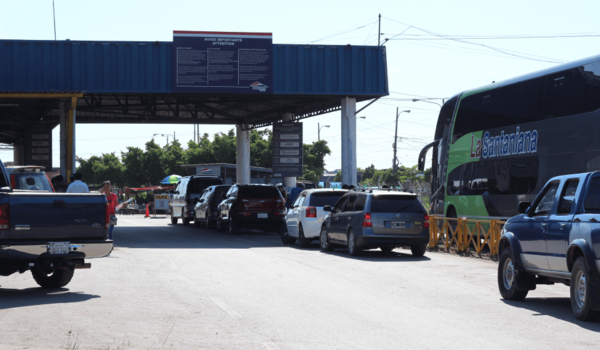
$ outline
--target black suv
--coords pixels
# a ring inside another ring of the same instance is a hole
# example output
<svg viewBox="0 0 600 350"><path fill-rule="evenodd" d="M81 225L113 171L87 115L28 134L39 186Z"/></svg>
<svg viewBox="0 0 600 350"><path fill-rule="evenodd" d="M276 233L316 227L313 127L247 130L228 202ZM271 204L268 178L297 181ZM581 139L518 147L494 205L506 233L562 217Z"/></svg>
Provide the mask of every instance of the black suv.
<svg viewBox="0 0 600 350"><path fill-rule="evenodd" d="M188 225L194 218L194 207L200 196L205 189L210 186L223 184L223 180L218 176L200 176L194 175L181 178L173 192L173 196L171 206L171 223L175 225L180 217L184 225Z"/></svg>
<svg viewBox="0 0 600 350"><path fill-rule="evenodd" d="M227 227L230 233L235 232L238 228L242 228L260 229L278 231L283 224L286 213L285 202L279 190L274 185L244 184L236 184L231 187L227 193L223 195L223 200L218 207L217 227L221 232Z"/></svg>
<svg viewBox="0 0 600 350"><path fill-rule="evenodd" d="M359 192L351 191L340 198L333 208L328 205L324 207L324 211L330 212L323 221L320 237L320 246L322 251L331 251L336 246L347 246L350 254L354 256L360 255L363 249L370 249L379 248L384 252L391 252L395 247L410 246L413 256L423 256L429 241L429 220L426 210L415 195L410 193L385 191Z"/></svg>

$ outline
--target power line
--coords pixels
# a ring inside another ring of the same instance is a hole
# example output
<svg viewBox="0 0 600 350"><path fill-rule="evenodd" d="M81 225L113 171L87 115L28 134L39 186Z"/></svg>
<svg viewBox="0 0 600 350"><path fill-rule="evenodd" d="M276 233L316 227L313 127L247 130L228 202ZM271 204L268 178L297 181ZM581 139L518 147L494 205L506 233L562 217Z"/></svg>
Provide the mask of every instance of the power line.
<svg viewBox="0 0 600 350"><path fill-rule="evenodd" d="M570 34L546 35L527 34L517 35L482 36L466 35L453 35L449 37L460 39L483 40L501 40L508 39L506 40L519 39L543 39L566 38L577 38L596 37L600 37L600 34L596 33L568 33ZM394 38L405 33L403 32L398 34L386 40L403 40L407 41L416 40L452 40L448 38L436 36L429 36L418 34L404 34L407 38ZM410 27L406 29L407 31Z"/></svg>

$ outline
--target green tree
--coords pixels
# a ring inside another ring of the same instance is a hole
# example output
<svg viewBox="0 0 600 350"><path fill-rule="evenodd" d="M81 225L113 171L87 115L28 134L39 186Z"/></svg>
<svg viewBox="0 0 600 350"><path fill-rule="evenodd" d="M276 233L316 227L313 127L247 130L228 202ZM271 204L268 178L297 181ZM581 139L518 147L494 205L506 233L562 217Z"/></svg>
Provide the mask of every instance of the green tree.
<svg viewBox="0 0 600 350"><path fill-rule="evenodd" d="M134 147L127 147L127 152L122 152L121 157L124 169L123 170L123 185L130 187L136 187L140 186L148 181L145 174L143 164L143 160L144 152L140 148Z"/></svg>
<svg viewBox="0 0 600 350"><path fill-rule="evenodd" d="M251 166L258 166L262 167L271 168L272 166L272 160L273 156L272 151L272 131L267 129L263 130L257 130L253 129L250 133L250 144Z"/></svg>
<svg viewBox="0 0 600 350"><path fill-rule="evenodd" d="M232 128L227 134L222 133L218 133L214 135L213 146L213 152L214 156L218 163L229 163L236 164L236 138L235 133Z"/></svg>
<svg viewBox="0 0 600 350"><path fill-rule="evenodd" d="M188 148L185 154L186 164L195 164L216 163L213 151L213 144L209 139L209 135L205 133L199 143L197 143L191 140L188 143Z"/></svg>
<svg viewBox="0 0 600 350"><path fill-rule="evenodd" d="M95 181L99 184L106 180L110 180L113 186L123 186L123 175L124 167L119 158L113 152L108 154L102 154L101 160L99 162L95 162L92 168L94 172L95 176Z"/></svg>
<svg viewBox="0 0 600 350"><path fill-rule="evenodd" d="M150 183L156 185L167 175L164 170L161 163L162 154L164 152L162 148L154 142L154 138L152 140L146 143L146 149L142 157L142 162L143 168L141 169L145 175L146 183Z"/></svg>
<svg viewBox="0 0 600 350"><path fill-rule="evenodd" d="M178 140L174 140L171 145L165 146L165 150L162 154L160 159L162 167L166 175L175 174L179 174L183 173L183 169L181 167L184 163L185 155ZM155 183L155 181L150 180L151 183ZM159 179L159 181L163 178Z"/></svg>
<svg viewBox="0 0 600 350"><path fill-rule="evenodd" d="M77 162L81 165L75 171L82 173L83 181L89 184L99 184L103 181L98 181L94 172L93 168L94 164L95 164L101 161L101 158L97 156L92 156L86 160L82 158L77 157Z"/></svg>

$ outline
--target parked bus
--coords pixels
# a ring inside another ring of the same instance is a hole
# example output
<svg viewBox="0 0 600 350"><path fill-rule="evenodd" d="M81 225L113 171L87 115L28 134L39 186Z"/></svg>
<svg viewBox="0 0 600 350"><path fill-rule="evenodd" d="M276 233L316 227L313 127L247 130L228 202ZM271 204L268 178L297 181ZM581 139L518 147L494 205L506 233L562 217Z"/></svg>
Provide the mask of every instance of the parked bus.
<svg viewBox="0 0 600 350"><path fill-rule="evenodd" d="M450 99L442 106L436 128L434 141L421 150L419 157L419 170L423 171L427 152L432 148L431 213L451 217L508 217L518 214L518 202L533 200L549 178L559 175L600 170L600 55L460 93Z"/></svg>

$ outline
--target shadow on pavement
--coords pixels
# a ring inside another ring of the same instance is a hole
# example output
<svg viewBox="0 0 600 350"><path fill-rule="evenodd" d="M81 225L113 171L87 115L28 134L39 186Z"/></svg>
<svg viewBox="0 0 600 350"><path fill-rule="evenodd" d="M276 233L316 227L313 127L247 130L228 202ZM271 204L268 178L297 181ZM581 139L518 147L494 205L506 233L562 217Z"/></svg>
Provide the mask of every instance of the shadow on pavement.
<svg viewBox="0 0 600 350"><path fill-rule="evenodd" d="M354 257L349 255L347 249L343 248L337 248L333 251L324 253L338 256L344 258L365 261L390 262L399 262L422 261L430 261L431 259L425 255L421 257L415 257L410 253L404 253L402 250L398 249L388 253L378 250L380 249L364 250L360 256ZM319 248L317 245L317 251Z"/></svg>
<svg viewBox="0 0 600 350"><path fill-rule="evenodd" d="M173 249L242 249L276 247L283 247L278 233L255 230L241 230L233 235L226 232L220 232L215 229L198 228L193 226L193 224L186 226L178 224L176 225L168 224L170 225L157 227L147 226L127 226L115 227L113 234L116 247L128 248Z"/></svg>
<svg viewBox="0 0 600 350"><path fill-rule="evenodd" d="M575 324L585 329L597 332L600 332L600 321L588 322L579 321L572 312L571 306L569 298L527 298L523 301L511 301L502 299L503 302L511 306L529 310L535 312L533 316L548 316Z"/></svg>
<svg viewBox="0 0 600 350"><path fill-rule="evenodd" d="M65 288L55 289L31 288L23 289L3 289L0 285L0 310L41 305L70 303L83 302L94 298L98 298L101 296L77 292L69 292L69 289Z"/></svg>

